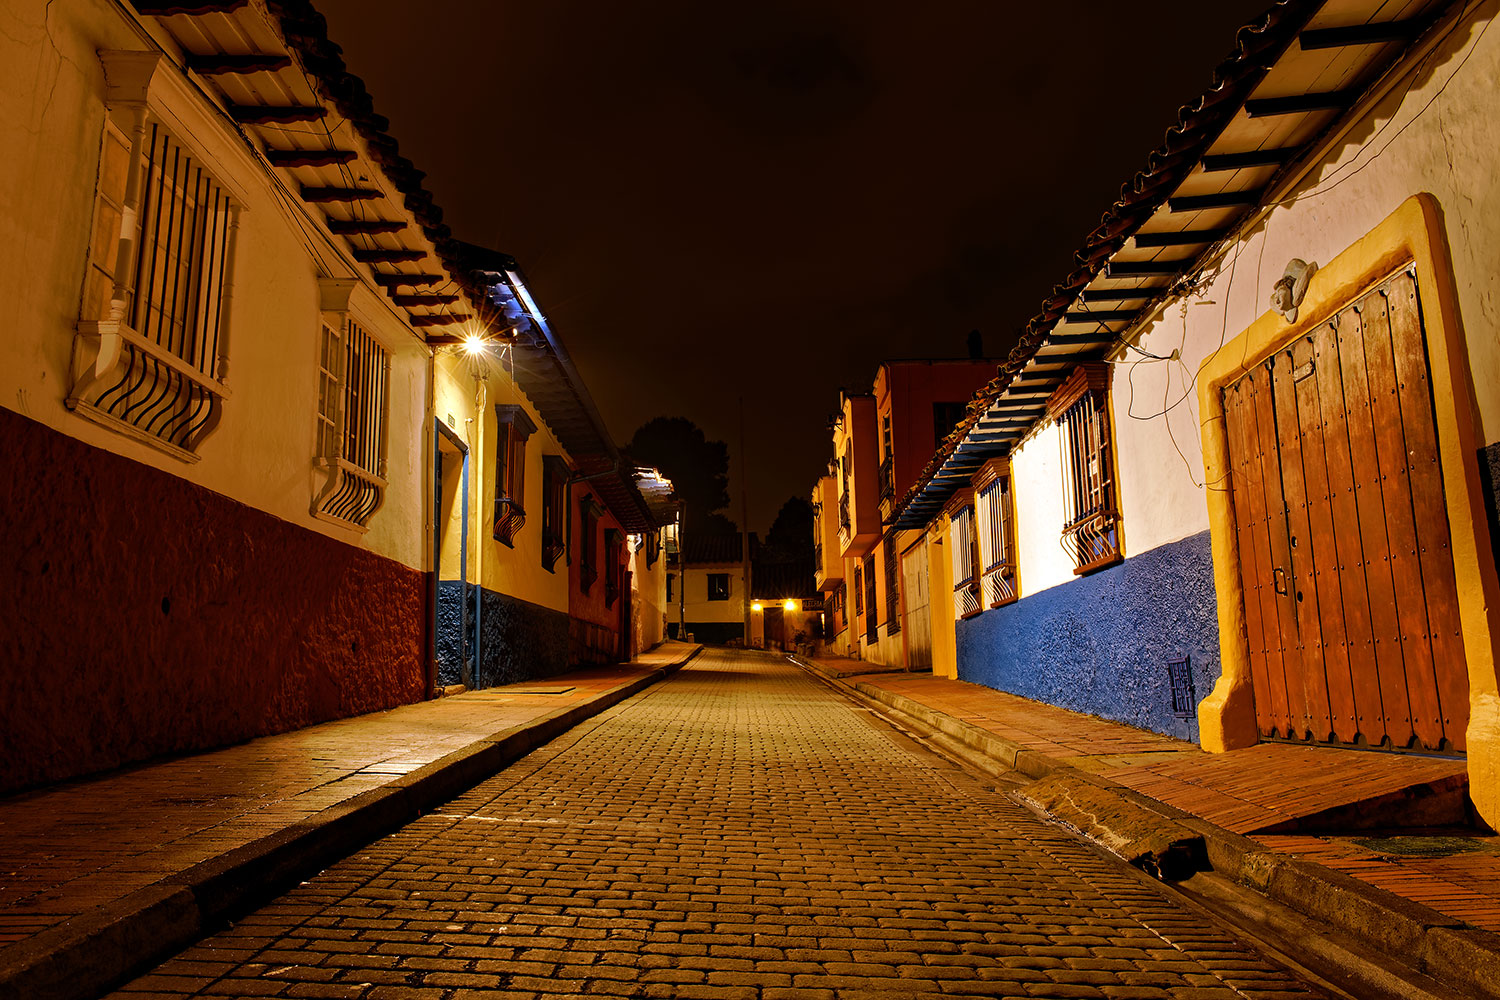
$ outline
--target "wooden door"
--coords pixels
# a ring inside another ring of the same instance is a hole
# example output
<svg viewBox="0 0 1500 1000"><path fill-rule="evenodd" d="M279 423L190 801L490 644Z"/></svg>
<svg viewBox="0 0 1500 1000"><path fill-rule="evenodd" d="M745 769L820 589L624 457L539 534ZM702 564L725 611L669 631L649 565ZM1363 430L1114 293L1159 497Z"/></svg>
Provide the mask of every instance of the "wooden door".
<svg viewBox="0 0 1500 1000"><path fill-rule="evenodd" d="M902 559L904 618L903 632L906 644L906 667L912 670L930 669L932 664L929 577L927 545L925 538L904 553Z"/></svg>
<svg viewBox="0 0 1500 1000"><path fill-rule="evenodd" d="M1408 270L1398 273L1225 388L1223 396L1249 655L1260 732L1266 737L1461 752L1468 716L1468 687L1416 277Z"/></svg>

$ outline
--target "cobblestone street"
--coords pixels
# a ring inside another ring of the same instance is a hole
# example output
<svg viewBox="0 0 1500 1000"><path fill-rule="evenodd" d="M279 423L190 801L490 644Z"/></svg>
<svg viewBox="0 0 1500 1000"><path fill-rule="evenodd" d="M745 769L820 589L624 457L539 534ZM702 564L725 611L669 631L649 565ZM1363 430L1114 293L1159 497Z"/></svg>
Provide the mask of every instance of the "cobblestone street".
<svg viewBox="0 0 1500 1000"><path fill-rule="evenodd" d="M779 657L708 651L679 674L576 728L450 803L353 856L128 985L115 997L252 996L446 1000L599 996L814 1000L872 996L1100 997L1249 1000L1318 995L1125 867L1023 811L988 784L926 751Z"/></svg>

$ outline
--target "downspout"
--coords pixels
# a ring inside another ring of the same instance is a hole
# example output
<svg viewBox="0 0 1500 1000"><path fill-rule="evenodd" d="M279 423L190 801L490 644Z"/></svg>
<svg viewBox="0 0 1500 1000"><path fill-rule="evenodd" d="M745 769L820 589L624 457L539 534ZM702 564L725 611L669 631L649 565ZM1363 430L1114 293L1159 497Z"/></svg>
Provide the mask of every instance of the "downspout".
<svg viewBox="0 0 1500 1000"><path fill-rule="evenodd" d="M474 546L473 626L472 639L473 665L469 683L471 689L479 689L482 681L482 651L483 559L485 536L483 529L484 521L482 464L483 460L483 431L487 401L487 381L482 377L476 375L473 442L472 449L473 485L475 500L473 509L475 521Z"/></svg>
<svg viewBox="0 0 1500 1000"><path fill-rule="evenodd" d="M436 424L435 399L436 348L428 347L426 360L427 372L424 428L429 453L424 464L431 477L432 488L425 491L424 505L429 503L424 545L427 549L427 607L424 625L426 633L423 647L426 655L426 698L430 700L437 695L438 668L437 649L438 582L441 554L437 542L439 502L442 487Z"/></svg>

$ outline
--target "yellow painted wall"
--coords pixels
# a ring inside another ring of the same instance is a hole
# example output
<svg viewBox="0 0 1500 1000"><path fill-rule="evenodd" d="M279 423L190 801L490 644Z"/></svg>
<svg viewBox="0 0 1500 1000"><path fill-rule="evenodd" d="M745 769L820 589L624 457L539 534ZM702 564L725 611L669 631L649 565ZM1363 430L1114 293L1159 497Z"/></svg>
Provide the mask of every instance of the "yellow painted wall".
<svg viewBox="0 0 1500 1000"><path fill-rule="evenodd" d="M684 598L685 620L690 625L695 622L743 622L746 608L746 593L742 564L737 562L726 564L697 564L687 567L684 574L686 590ZM707 576L712 573L724 573L729 575L729 599L725 601L708 601L707 596Z"/></svg>
<svg viewBox="0 0 1500 1000"><path fill-rule="evenodd" d="M666 620L676 621L676 607L666 607L665 588L667 561L664 551L659 554L653 565L647 566L646 549L643 545L631 555L632 612L634 620L635 652L648 650L659 644L665 637L664 625Z"/></svg>
<svg viewBox="0 0 1500 1000"><path fill-rule="evenodd" d="M469 445L471 514L469 564L470 582L480 581L487 589L566 613L568 606L568 575L566 561L559 559L553 571L542 566L541 537L543 502L543 455L567 456L542 418L508 375L503 359L497 356L483 380L475 379L463 354L445 350L437 356L434 395L436 418L445 422L451 413L457 424L456 431ZM513 539L514 547L506 546L494 537L493 524L496 489L498 426L496 405L520 404L538 428L527 440L524 484L526 521ZM445 563L445 572L457 572L456 561ZM483 420L473 419L477 411Z"/></svg>
<svg viewBox="0 0 1500 1000"><path fill-rule="evenodd" d="M950 542L950 522L947 516L940 514L929 527L929 539L928 552L930 569L931 619L933 675L957 679L956 638L956 624Z"/></svg>

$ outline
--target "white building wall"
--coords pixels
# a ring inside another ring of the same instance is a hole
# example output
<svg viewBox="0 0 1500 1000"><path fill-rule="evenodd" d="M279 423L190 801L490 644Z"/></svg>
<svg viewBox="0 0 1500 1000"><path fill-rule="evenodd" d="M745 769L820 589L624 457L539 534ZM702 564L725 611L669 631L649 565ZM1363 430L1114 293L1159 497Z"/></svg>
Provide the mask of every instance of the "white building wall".
<svg viewBox="0 0 1500 1000"><path fill-rule="evenodd" d="M0 403L71 437L159 469L300 526L373 550L415 569L423 568L426 545L421 526L429 505L422 477L428 435L419 432L426 409L427 351L359 265L345 264L341 250L319 236L299 206L287 206L227 121L187 106L186 120L208 124L179 139L201 151L204 164L242 205L230 280L228 397L219 426L199 447L200 461L189 463L75 414L63 405L70 388L74 330L79 317L105 115L105 80L99 49L147 50L151 45L114 4L98 0L27 0L0 8L0 91L11 95L0 107L0 272ZM360 277L350 311L390 352L388 463L390 486L366 534L312 517L320 319L319 268L330 277Z"/></svg>
<svg viewBox="0 0 1500 1000"><path fill-rule="evenodd" d="M1061 544L1064 506L1060 447L1062 434L1053 420L1043 418L1011 455L1014 513L1017 536L1017 558L1020 592L1023 597L1075 579L1073 561Z"/></svg>
<svg viewBox="0 0 1500 1000"><path fill-rule="evenodd" d="M1127 557L1207 529L1206 490L1228 485L1203 483L1197 397L1191 386L1204 361L1268 310L1271 290L1292 257L1323 264L1352 245L1415 193L1430 193L1441 207L1478 409L1477 431L1482 445L1500 439L1500 238L1500 174L1495 171L1495 150L1500 148L1500 118L1494 114L1500 89L1500 32L1483 30L1490 22L1475 18L1463 23L1436 52L1393 90L1304 181L1294 199L1274 209L1264 224L1222 259L1211 279L1184 301L1172 302L1138 342L1142 349L1161 356L1181 351L1180 363L1156 361L1128 352L1114 370L1113 400ZM1497 4L1480 6L1483 17L1495 17ZM1166 416L1155 415L1180 399L1181 403Z"/></svg>

